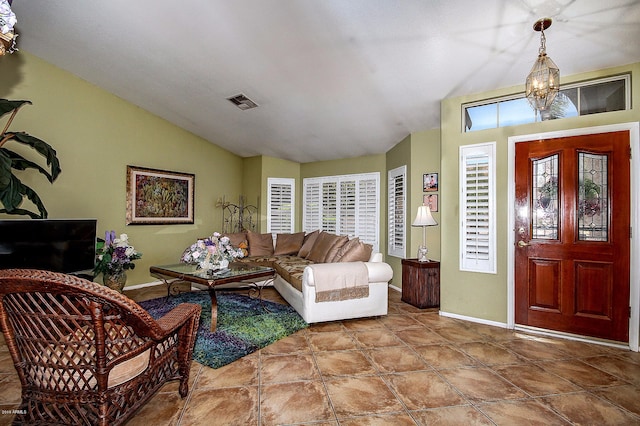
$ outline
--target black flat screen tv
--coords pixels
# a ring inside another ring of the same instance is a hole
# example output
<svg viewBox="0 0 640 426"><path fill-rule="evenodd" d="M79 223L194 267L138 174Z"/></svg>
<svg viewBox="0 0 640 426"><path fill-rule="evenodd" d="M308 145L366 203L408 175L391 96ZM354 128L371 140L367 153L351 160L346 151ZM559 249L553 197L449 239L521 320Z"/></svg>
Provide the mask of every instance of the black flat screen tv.
<svg viewBox="0 0 640 426"><path fill-rule="evenodd" d="M97 219L36 219L20 220L0 220L0 269L17 268L26 268L39 269L67 273L86 273L94 268L97 225Z"/></svg>

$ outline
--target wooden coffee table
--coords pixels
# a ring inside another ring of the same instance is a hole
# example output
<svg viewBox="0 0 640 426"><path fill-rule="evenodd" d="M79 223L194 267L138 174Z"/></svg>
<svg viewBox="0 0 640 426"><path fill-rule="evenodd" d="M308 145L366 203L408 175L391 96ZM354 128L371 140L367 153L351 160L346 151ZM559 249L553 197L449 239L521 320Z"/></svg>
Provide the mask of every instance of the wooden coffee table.
<svg viewBox="0 0 640 426"><path fill-rule="evenodd" d="M259 298L262 287L272 281L275 276L275 272L273 268L265 267L249 263L234 262L230 264L228 269L217 271L199 269L196 265L182 263L159 266L150 266L150 273L151 275L162 280L167 286L167 297L174 293L174 284L181 282L187 282L194 283L206 286L211 298L211 332L215 331L217 323L217 308L216 287L223 284L236 283L248 284L258 291Z"/></svg>

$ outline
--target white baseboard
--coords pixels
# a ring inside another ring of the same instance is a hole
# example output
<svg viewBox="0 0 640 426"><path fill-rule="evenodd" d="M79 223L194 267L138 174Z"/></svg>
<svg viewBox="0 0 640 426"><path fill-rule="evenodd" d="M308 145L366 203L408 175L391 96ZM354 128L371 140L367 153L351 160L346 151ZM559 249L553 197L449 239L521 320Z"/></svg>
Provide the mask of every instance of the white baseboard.
<svg viewBox="0 0 640 426"><path fill-rule="evenodd" d="M502 328L508 328L506 323L499 322L482 319L481 318L471 317L443 311L438 311L441 316L477 323L486 325L499 327Z"/></svg>
<svg viewBox="0 0 640 426"><path fill-rule="evenodd" d="M401 292L401 288L398 287L393 285L389 285L389 288L394 290L398 292Z"/></svg>

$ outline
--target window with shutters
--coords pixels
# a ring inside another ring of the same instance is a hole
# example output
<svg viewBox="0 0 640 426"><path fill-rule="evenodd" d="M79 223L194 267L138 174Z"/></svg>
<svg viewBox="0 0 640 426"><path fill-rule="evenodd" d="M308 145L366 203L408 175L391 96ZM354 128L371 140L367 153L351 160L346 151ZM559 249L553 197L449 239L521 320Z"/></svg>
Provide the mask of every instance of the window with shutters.
<svg viewBox="0 0 640 426"><path fill-rule="evenodd" d="M461 163L460 168L460 181L461 185L460 208L461 219L460 244L461 254L460 269L464 271L491 273L496 273L496 238L495 215L495 143L490 143L465 146L460 148Z"/></svg>
<svg viewBox="0 0 640 426"><path fill-rule="evenodd" d="M405 258L406 254L405 246L406 234L406 165L388 171L388 255Z"/></svg>
<svg viewBox="0 0 640 426"><path fill-rule="evenodd" d="M360 174L307 178L303 180L303 230L308 233L318 229L339 235L357 236L362 241L372 245L375 251L379 251L379 173Z"/></svg>
<svg viewBox="0 0 640 426"><path fill-rule="evenodd" d="M295 179L289 178L268 178L267 182L268 188L267 213L267 232L278 233L290 233L294 232L295 190Z"/></svg>

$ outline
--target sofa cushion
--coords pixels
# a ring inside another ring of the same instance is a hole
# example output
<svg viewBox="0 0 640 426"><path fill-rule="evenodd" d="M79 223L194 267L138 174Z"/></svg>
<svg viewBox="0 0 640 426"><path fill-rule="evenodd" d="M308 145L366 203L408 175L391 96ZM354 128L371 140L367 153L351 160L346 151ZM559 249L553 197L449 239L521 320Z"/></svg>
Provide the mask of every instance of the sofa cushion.
<svg viewBox="0 0 640 426"><path fill-rule="evenodd" d="M249 231L248 230L247 237L249 244L249 257L260 256L269 256L273 255L274 250L273 243L273 238L271 233L266 233L262 234Z"/></svg>
<svg viewBox="0 0 640 426"><path fill-rule="evenodd" d="M304 238L303 244L298 253L298 257L305 258L307 257L321 231L317 230L306 235Z"/></svg>
<svg viewBox="0 0 640 426"><path fill-rule="evenodd" d="M358 245L359 241L359 237L355 237L351 239L340 248L335 255L331 260L327 259L328 264L329 263L334 262L339 262L342 257L350 250L354 247Z"/></svg>
<svg viewBox="0 0 640 426"><path fill-rule="evenodd" d="M348 241L348 236L338 236L332 240L334 240L332 245L327 252L324 258L323 263L330 263L336 256L338 252Z"/></svg>
<svg viewBox="0 0 640 426"><path fill-rule="evenodd" d="M334 234L326 232L320 232L313 245L309 253L306 258L313 261L317 263L323 263L327 253L333 245L338 236Z"/></svg>
<svg viewBox="0 0 640 426"><path fill-rule="evenodd" d="M277 234L276 239L276 244L274 252L274 255L297 255L301 248L304 240L305 234L303 231L298 233L290 234Z"/></svg>
<svg viewBox="0 0 640 426"><path fill-rule="evenodd" d="M223 236L229 237L230 243L234 248L239 248L243 242L244 243L247 244L247 234L244 232L240 232L238 233L231 233L223 234Z"/></svg>
<svg viewBox="0 0 640 426"><path fill-rule="evenodd" d="M372 245L361 242L363 241L358 241L356 244L343 254L339 260L339 262L355 262L357 261L368 262L371 256L373 249Z"/></svg>

